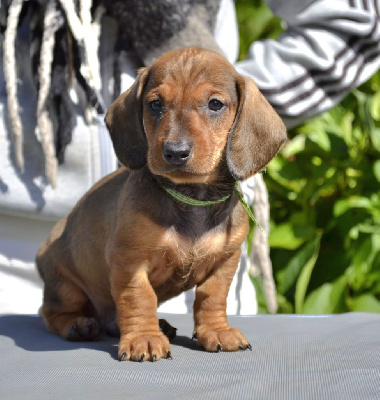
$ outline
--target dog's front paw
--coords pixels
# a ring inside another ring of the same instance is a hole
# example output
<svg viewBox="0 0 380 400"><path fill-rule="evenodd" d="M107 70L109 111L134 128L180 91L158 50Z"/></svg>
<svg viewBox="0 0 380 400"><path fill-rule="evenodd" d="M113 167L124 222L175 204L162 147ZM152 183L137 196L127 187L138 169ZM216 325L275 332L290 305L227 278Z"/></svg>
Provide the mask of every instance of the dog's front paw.
<svg viewBox="0 0 380 400"><path fill-rule="evenodd" d="M154 332L150 333L130 333L122 336L119 344L118 357L120 361L130 360L137 361L157 361L163 358L172 358L171 355L169 340L162 332Z"/></svg>
<svg viewBox="0 0 380 400"><path fill-rule="evenodd" d="M250 349L251 351L251 346L246 339L239 330L235 328L227 327L223 329L217 330L210 327L199 327L195 329L193 337L197 339L200 345L202 345L206 350L211 352L230 351L234 351Z"/></svg>

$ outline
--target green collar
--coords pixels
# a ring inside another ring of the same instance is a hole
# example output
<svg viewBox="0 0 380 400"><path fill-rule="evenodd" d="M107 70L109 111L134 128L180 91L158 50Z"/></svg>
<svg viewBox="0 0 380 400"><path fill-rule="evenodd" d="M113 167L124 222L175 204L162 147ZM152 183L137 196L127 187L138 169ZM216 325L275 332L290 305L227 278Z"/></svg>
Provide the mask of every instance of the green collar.
<svg viewBox="0 0 380 400"><path fill-rule="evenodd" d="M224 196L217 200L210 201L200 200L195 199L182 194L175 190L164 186L161 186L166 192L170 196L175 200L181 203L188 205L199 207L203 207L218 204L223 202L230 198L231 194ZM263 231L263 229L255 218L253 213L250 207L242 194L238 188L238 183L239 182L235 181L234 188L234 192L237 196L240 202L247 213L249 217L260 230Z"/></svg>

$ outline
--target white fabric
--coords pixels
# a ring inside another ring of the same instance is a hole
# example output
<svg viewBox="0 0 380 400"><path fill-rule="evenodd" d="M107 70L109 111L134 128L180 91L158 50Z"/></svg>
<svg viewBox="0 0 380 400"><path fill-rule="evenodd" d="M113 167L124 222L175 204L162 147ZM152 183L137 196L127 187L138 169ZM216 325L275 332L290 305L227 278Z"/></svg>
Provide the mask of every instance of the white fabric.
<svg viewBox="0 0 380 400"><path fill-rule="evenodd" d="M34 259L38 247L52 229L54 222L0 214L0 313L25 314L36 314L42 302L42 282L35 270Z"/></svg>

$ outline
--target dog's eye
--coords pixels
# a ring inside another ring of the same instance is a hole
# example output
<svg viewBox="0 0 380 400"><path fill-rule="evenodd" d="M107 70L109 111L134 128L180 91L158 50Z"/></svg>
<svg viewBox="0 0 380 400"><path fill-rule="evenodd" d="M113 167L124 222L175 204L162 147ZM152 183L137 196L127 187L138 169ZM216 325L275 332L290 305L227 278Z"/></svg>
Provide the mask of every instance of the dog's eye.
<svg viewBox="0 0 380 400"><path fill-rule="evenodd" d="M224 106L224 104L220 101L216 99L211 99L208 104L209 109L212 111L216 112L221 110Z"/></svg>
<svg viewBox="0 0 380 400"><path fill-rule="evenodd" d="M149 103L150 108L154 111L157 112L162 110L163 109L163 105L162 102L158 99L157 99L150 102Z"/></svg>

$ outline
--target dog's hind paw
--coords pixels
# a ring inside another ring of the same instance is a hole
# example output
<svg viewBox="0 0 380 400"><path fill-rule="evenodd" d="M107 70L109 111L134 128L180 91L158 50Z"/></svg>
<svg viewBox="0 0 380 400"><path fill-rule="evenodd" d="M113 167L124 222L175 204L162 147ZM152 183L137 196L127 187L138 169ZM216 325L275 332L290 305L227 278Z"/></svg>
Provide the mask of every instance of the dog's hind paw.
<svg viewBox="0 0 380 400"><path fill-rule="evenodd" d="M170 341L174 339L176 336L176 334L177 328L176 328L172 326L164 319L159 319L159 325L160 329L164 335L168 337Z"/></svg>
<svg viewBox="0 0 380 400"><path fill-rule="evenodd" d="M101 335L101 329L99 324L96 319L92 318L82 317L78 317L73 321L71 325L68 329L67 340L72 341L92 341L100 339Z"/></svg>

